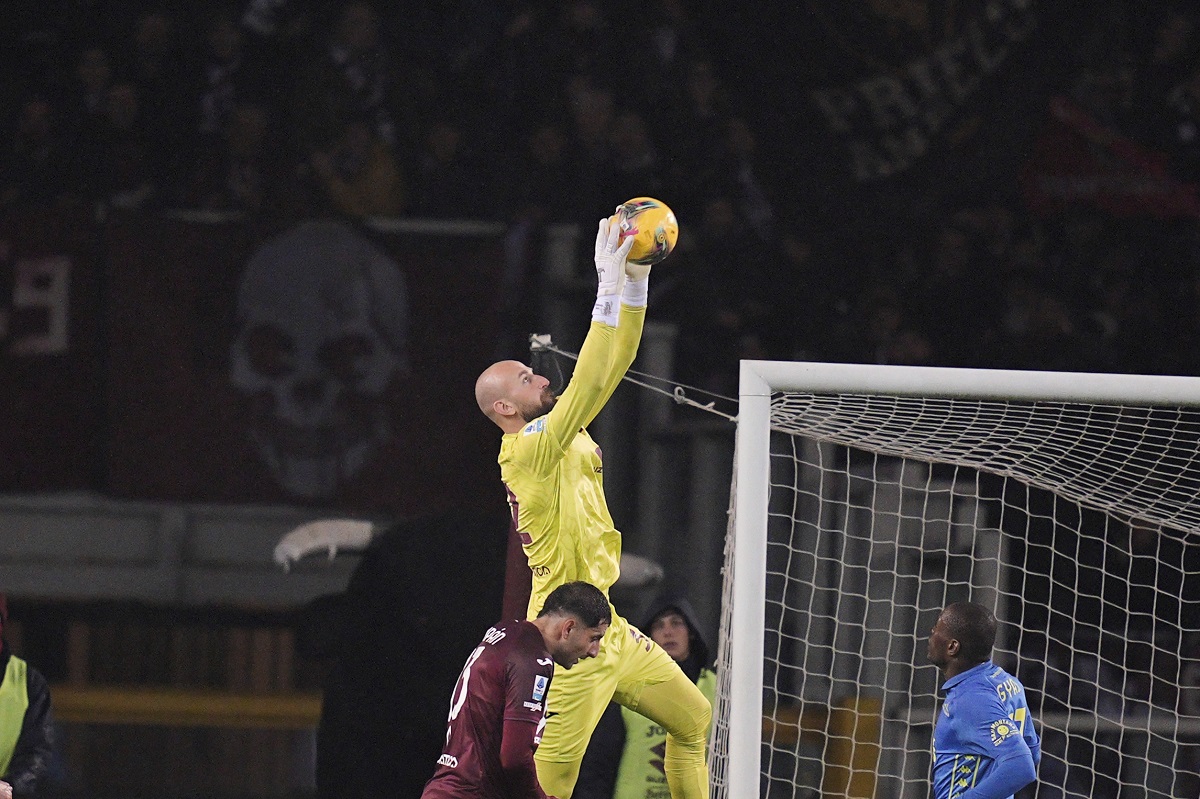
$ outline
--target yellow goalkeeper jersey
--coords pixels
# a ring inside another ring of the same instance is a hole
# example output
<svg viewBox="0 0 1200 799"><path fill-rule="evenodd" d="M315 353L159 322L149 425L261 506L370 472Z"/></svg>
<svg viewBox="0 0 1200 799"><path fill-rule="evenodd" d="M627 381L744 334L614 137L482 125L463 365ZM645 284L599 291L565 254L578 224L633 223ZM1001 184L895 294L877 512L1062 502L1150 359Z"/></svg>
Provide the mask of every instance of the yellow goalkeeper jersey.
<svg viewBox="0 0 1200 799"><path fill-rule="evenodd" d="M547 595L560 584L583 579L606 593L618 577L622 535L615 528L604 496L602 453L585 428L602 409L636 356L646 309L622 306L617 328L593 321L586 337L570 382L550 412L529 422L519 432L504 434L498 460L519 536L532 573L532 587L527 618L535 619Z"/></svg>

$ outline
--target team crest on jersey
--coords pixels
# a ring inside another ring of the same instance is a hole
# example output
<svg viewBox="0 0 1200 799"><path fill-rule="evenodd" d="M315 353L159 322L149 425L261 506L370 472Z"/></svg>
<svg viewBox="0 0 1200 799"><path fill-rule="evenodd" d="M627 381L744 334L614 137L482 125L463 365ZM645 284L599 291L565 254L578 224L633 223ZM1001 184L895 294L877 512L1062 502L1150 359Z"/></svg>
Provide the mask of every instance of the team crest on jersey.
<svg viewBox="0 0 1200 799"><path fill-rule="evenodd" d="M523 432L526 435L543 432L545 427L545 418L539 418L528 424L524 427Z"/></svg>
<svg viewBox="0 0 1200 799"><path fill-rule="evenodd" d="M547 689L548 679L543 675L536 675L533 690L533 698L535 701L539 701L543 699Z"/></svg>
<svg viewBox="0 0 1200 799"><path fill-rule="evenodd" d="M1019 734L1019 730L1016 724L1010 719L1003 719L992 722L990 726L991 739L994 746L998 746L1010 737Z"/></svg>

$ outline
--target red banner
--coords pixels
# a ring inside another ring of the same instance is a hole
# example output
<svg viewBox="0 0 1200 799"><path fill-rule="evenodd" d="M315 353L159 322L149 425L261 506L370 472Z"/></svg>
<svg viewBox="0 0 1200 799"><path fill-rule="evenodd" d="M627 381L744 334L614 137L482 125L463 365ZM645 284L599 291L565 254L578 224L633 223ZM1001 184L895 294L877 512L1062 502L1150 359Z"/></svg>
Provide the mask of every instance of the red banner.
<svg viewBox="0 0 1200 799"><path fill-rule="evenodd" d="M1200 204L1196 186L1179 181L1168 172L1166 156L1148 149L1126 136L1106 126L1078 105L1061 96L1051 99L1049 122L1037 141L1033 155L1025 167L1021 180L1027 203L1037 213L1054 213L1079 204L1094 206L1116 216L1142 215L1163 218L1200 218Z"/></svg>
<svg viewBox="0 0 1200 799"><path fill-rule="evenodd" d="M495 303L502 252L500 233L380 232L332 221L307 221L259 240L239 224L139 218L110 223L107 238L111 276L107 283L108 333L109 492L122 497L194 501L303 503L409 515L456 508L493 507L498 500L497 433L473 404L473 380L490 360L499 333Z"/></svg>
<svg viewBox="0 0 1200 799"><path fill-rule="evenodd" d="M17 215L0 218L0 368L0 397L0 491L19 492L94 488L102 435L101 406L102 357L98 346L100 325L94 223L86 215L65 213Z"/></svg>

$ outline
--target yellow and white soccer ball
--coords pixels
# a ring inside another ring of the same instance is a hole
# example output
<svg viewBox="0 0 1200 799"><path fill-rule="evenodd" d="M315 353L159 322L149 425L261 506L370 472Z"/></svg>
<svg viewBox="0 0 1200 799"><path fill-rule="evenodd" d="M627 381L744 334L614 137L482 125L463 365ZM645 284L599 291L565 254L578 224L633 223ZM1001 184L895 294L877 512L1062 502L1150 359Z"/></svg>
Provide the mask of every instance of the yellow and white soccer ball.
<svg viewBox="0 0 1200 799"><path fill-rule="evenodd" d="M678 239L679 228L674 212L662 201L649 197L637 197L627 201L619 206L613 218L621 227L621 240L633 235L635 241L626 260L641 265L652 265L658 263L670 254Z"/></svg>

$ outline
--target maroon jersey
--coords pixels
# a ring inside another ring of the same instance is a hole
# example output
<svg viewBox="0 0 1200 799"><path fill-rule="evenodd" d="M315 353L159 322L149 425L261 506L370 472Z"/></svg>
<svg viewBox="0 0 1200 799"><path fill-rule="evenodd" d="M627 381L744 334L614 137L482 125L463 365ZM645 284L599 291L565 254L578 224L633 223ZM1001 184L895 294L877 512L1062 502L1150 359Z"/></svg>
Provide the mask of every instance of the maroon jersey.
<svg viewBox="0 0 1200 799"><path fill-rule="evenodd" d="M445 745L434 774L422 792L422 799L525 799L544 796L537 784L532 755L540 740L545 721L545 702L555 667L538 628L530 622L514 620L495 624L468 658L452 693ZM520 762L527 765L514 781L510 771Z"/></svg>

